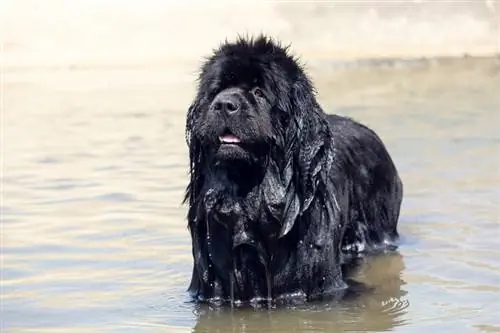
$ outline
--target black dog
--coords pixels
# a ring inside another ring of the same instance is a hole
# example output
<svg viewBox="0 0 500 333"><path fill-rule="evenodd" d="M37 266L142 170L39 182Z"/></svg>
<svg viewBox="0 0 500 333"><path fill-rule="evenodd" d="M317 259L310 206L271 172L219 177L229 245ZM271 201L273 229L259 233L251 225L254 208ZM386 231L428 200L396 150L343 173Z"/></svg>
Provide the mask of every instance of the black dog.
<svg viewBox="0 0 500 333"><path fill-rule="evenodd" d="M213 302L286 299L299 297L307 300L336 293L346 288L342 267L349 259L359 254L393 247L398 236L397 224L402 198L402 184L395 167L383 143L372 130L348 118L326 115L316 101L313 86L303 70L284 47L264 36L253 39L240 38L234 43L225 43L206 61L201 70L197 95L188 112L186 130L190 161L190 180L185 199L189 204L188 222L192 240L194 264L190 291L197 300Z"/></svg>

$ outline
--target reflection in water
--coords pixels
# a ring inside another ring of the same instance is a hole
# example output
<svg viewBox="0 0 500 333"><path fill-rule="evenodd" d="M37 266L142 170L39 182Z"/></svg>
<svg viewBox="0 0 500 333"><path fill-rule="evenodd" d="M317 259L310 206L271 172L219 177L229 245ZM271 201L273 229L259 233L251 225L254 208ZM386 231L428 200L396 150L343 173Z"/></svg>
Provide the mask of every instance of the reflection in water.
<svg viewBox="0 0 500 333"><path fill-rule="evenodd" d="M372 258L366 261L360 269L360 279L373 286L373 290L359 295L354 295L343 300L331 303L327 302L316 303L283 309L240 309L220 308L214 309L207 305L201 305L196 308L197 322L193 329L196 333L209 332L306 332L310 331L325 332L366 331L388 331L406 323L405 315L409 304L407 293L403 288L405 283L400 276L405 266L401 254L395 253Z"/></svg>

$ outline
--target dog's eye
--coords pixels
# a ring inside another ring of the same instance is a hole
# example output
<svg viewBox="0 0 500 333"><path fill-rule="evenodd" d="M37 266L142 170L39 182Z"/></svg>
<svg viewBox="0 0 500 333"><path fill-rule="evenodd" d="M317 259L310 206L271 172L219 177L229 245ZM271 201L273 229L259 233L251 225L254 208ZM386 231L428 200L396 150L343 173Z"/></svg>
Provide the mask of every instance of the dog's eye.
<svg viewBox="0 0 500 333"><path fill-rule="evenodd" d="M255 97L264 98L264 94L262 90L259 88L255 88L251 91L252 93Z"/></svg>

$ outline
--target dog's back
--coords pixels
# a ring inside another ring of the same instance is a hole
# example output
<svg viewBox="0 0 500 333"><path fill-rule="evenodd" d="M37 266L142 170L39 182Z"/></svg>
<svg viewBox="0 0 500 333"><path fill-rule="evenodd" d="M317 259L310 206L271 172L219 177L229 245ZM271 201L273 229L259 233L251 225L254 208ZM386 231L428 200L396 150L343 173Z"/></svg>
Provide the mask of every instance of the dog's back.
<svg viewBox="0 0 500 333"><path fill-rule="evenodd" d="M343 242L343 249L348 252L358 252L382 250L394 247L398 237L397 226L403 192L403 186L395 166L384 144L375 132L369 128L349 118L336 115L328 115L327 118L334 136L334 146L342 152L342 167L352 181L350 191L348 225L345 232Z"/></svg>

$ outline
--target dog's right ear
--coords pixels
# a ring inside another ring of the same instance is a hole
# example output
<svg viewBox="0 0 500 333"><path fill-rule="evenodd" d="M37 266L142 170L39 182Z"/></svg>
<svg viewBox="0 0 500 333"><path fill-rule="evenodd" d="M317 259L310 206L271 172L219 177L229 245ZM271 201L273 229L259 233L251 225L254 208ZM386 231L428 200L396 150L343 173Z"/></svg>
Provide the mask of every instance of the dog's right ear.
<svg viewBox="0 0 500 333"><path fill-rule="evenodd" d="M184 201L192 205L197 197L201 184L201 174L199 169L201 166L202 153L201 148L201 144L194 134L195 121L199 113L199 104L196 99L190 106L187 113L185 131L185 137L189 151L189 170L190 180L186 190Z"/></svg>
<svg viewBox="0 0 500 333"><path fill-rule="evenodd" d="M189 147L193 138L192 137L192 131L194 126L194 122L196 117L196 115L198 112L198 103L199 102L195 101L189 106L186 119L185 132L185 138L188 145Z"/></svg>

